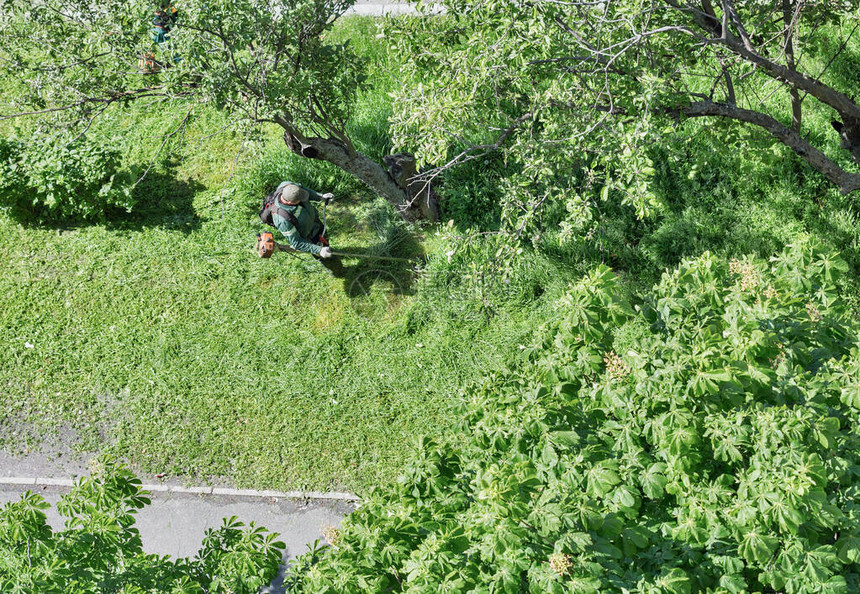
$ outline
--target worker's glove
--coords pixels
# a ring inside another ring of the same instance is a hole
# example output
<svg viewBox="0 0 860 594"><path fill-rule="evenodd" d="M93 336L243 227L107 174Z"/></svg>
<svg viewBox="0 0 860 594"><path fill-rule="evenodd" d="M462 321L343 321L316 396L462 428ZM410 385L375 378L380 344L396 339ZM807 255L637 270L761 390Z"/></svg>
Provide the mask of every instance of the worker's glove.
<svg viewBox="0 0 860 594"><path fill-rule="evenodd" d="M331 202L334 198L334 197L333 193L326 193L321 196L324 202L327 203Z"/></svg>
<svg viewBox="0 0 860 594"><path fill-rule="evenodd" d="M329 258L333 255L333 251L331 247L326 246L321 249L320 253L320 257L325 259Z"/></svg>

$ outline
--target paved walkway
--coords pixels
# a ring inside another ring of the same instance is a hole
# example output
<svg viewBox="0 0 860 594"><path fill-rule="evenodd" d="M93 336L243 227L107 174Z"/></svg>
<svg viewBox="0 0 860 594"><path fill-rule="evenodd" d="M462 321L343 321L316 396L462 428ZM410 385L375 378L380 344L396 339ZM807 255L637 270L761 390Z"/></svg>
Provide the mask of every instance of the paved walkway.
<svg viewBox="0 0 860 594"><path fill-rule="evenodd" d="M415 7L406 2L395 0L388 1L384 0L357 0L354 6L350 9L349 13L367 16L381 16L389 14L417 14Z"/></svg>

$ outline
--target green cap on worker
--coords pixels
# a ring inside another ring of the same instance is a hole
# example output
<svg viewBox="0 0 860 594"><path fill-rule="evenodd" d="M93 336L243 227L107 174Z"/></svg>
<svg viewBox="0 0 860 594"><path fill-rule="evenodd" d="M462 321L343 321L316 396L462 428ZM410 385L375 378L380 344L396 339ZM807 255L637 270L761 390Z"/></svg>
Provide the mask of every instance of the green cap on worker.
<svg viewBox="0 0 860 594"><path fill-rule="evenodd" d="M303 188L298 185L289 182L281 185L278 191L278 199L283 203L292 205L300 203L308 198L308 192Z"/></svg>

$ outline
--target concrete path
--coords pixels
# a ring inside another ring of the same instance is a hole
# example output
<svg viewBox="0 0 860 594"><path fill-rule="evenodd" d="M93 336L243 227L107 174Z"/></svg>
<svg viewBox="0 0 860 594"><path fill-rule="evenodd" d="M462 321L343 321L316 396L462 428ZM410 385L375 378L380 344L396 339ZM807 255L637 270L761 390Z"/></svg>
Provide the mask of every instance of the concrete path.
<svg viewBox="0 0 860 594"><path fill-rule="evenodd" d="M348 14L356 14L366 16L380 16L392 14L417 14L415 7L408 2L396 0L357 0L354 6L348 12Z"/></svg>
<svg viewBox="0 0 860 594"><path fill-rule="evenodd" d="M381 16L387 14L415 14L415 9L407 3L395 1L374 0L357 0L354 6L347 13L368 16Z"/></svg>
<svg viewBox="0 0 860 594"><path fill-rule="evenodd" d="M198 495L170 492L151 492L152 503L138 512L136 523L141 535L144 551L174 557L192 557L198 551L206 529L219 527L225 517L235 516L246 525L252 521L280 535L279 539L287 545L280 577L263 592L280 593L283 573L289 560L307 551L307 545L318 539L323 539L323 530L330 526L339 526L342 519L356 507L355 503L346 501L296 500L273 497L254 497L231 495ZM10 481L12 477L45 477L49 483L53 479L66 479L87 474L86 465L81 457L34 454L18 457L0 450L0 483ZM20 485L0 484L0 505L19 499L22 493L29 490L39 493L51 504L51 509L46 510L48 521L55 530L63 529L63 520L55 511L57 500L70 489L64 487L41 485ZM145 476L140 479L145 483L159 483L158 478ZM167 481L180 486L179 481Z"/></svg>

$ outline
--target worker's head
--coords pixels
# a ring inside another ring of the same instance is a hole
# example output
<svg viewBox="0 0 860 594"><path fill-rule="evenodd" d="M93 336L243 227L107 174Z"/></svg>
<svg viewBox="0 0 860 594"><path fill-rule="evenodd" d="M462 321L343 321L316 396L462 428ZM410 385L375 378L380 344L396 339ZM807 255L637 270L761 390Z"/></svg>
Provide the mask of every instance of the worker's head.
<svg viewBox="0 0 860 594"><path fill-rule="evenodd" d="M296 184L288 183L282 186L278 195L278 200L283 203L289 205L295 205L300 203L308 198L308 192Z"/></svg>

